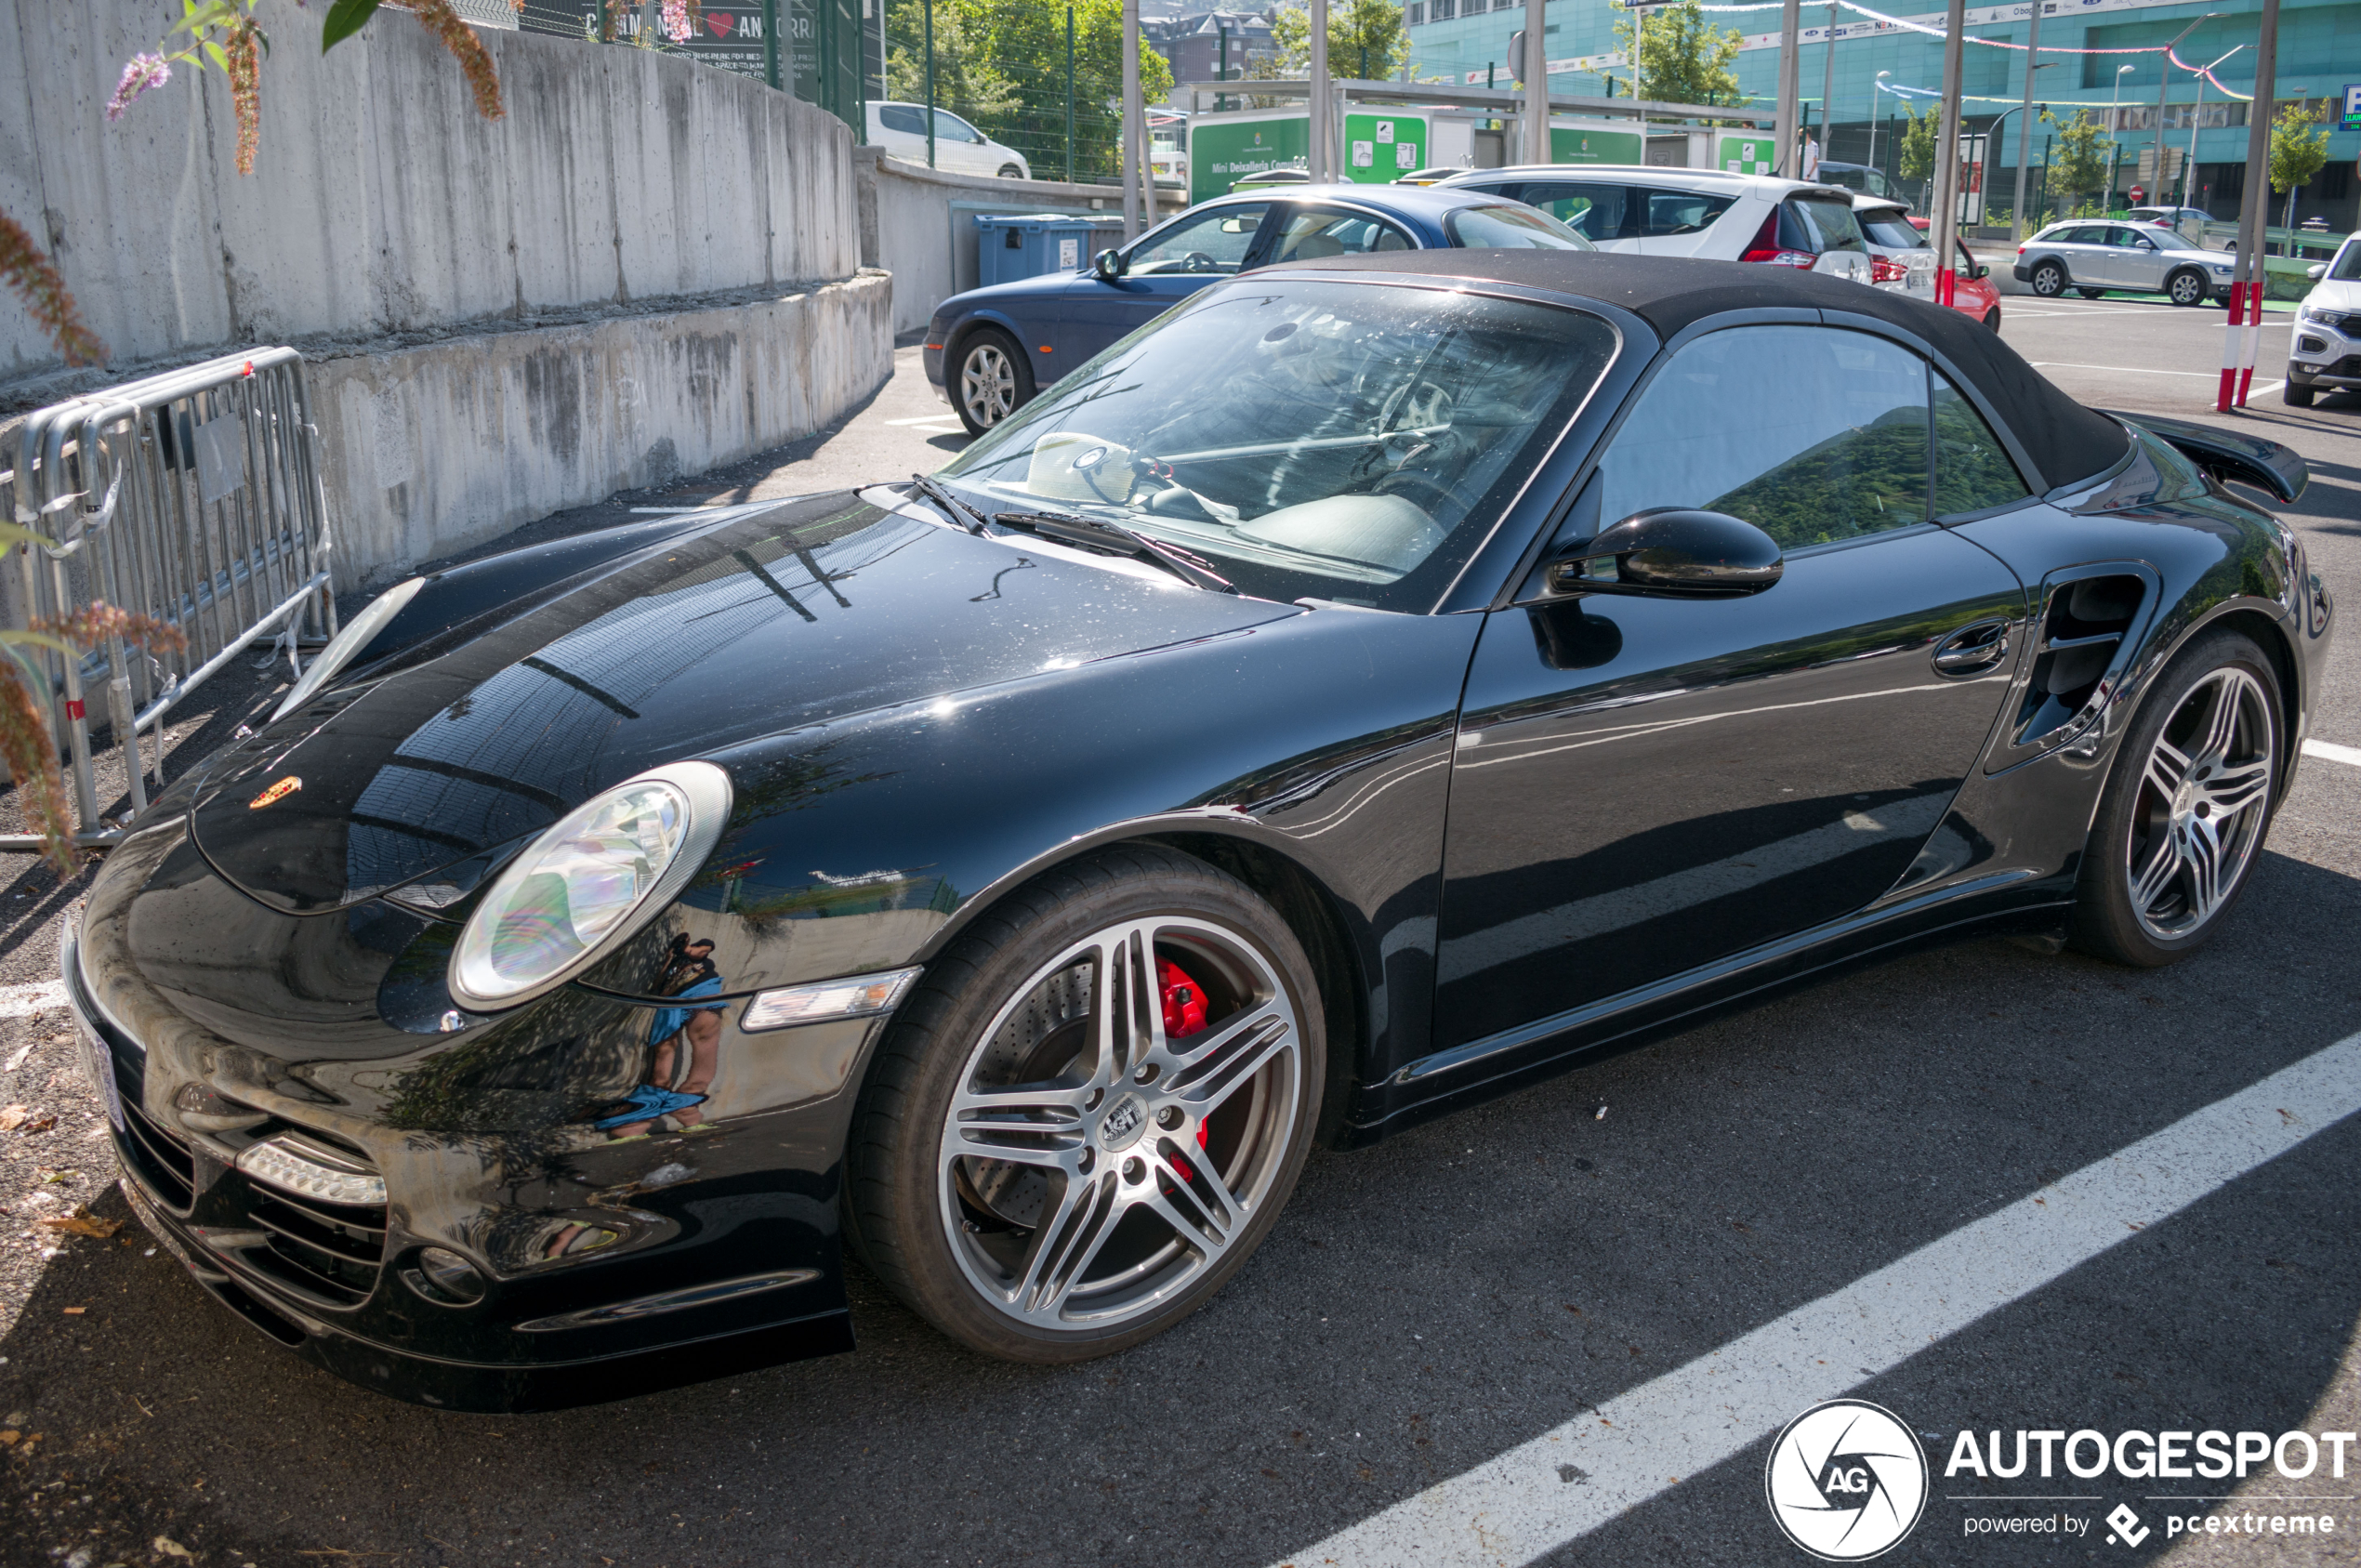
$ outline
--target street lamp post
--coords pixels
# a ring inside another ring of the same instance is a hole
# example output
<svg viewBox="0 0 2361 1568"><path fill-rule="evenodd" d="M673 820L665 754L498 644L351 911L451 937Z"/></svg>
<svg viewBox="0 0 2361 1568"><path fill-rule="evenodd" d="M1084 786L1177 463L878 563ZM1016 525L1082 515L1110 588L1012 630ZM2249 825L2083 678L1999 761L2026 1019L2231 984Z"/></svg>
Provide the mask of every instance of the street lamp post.
<svg viewBox="0 0 2361 1568"><path fill-rule="evenodd" d="M2205 20L2217 19L2222 13L2206 13L2188 24L2165 46L2159 56L2160 77L2156 126L2156 185L2159 194L2163 189L2167 174L2165 150L2165 111L2173 51L2182 40ZM2112 183L2106 195L2110 208L2114 193Z"/></svg>
<svg viewBox="0 0 2361 1568"><path fill-rule="evenodd" d="M2203 93L2209 72L2247 46L2243 44L2235 46L2206 67L2197 75L2197 97L2193 110L2189 149L2185 158L2180 207L2188 206L2202 112Z"/></svg>
<svg viewBox="0 0 2361 1568"><path fill-rule="evenodd" d="M2022 240L2026 180L2035 76L2038 69L2039 34L2043 7L2038 0L2031 7L2031 29L2027 51L2022 108L2026 112L2020 128L2020 140L2015 164L2015 178L2012 200L2011 244Z"/></svg>
<svg viewBox="0 0 2361 1568"><path fill-rule="evenodd" d="M1877 170L1877 112L1885 84L1892 75L1892 72L1882 71L1877 73L1873 85L1869 127L1870 137L1867 166L1872 171Z"/></svg>
<svg viewBox="0 0 2361 1568"><path fill-rule="evenodd" d="M2136 69L2136 64L2128 63L2119 67L2116 75L2109 119L2110 145L2106 193L2110 203L2118 175L2120 146L2119 111L2121 77Z"/></svg>

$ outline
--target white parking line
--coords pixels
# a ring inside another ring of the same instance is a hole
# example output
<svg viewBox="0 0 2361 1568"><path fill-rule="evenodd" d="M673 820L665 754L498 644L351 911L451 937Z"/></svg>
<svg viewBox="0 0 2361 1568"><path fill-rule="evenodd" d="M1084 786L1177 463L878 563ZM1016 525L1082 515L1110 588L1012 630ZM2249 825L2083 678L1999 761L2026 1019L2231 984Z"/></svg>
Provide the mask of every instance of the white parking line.
<svg viewBox="0 0 2361 1568"><path fill-rule="evenodd" d="M2361 1110L2361 1034L2355 1034L2019 1201L1459 1476L1438 1484L1293 1555L1289 1568L1517 1568L1581 1537L1769 1435L1814 1403L1845 1393L2192 1205Z"/></svg>
<svg viewBox="0 0 2361 1568"><path fill-rule="evenodd" d="M923 416L900 418L883 421L888 427L905 427L941 423L947 420L957 424L957 415L946 413Z"/></svg>
<svg viewBox="0 0 2361 1568"><path fill-rule="evenodd" d="M0 1020L22 1018L67 1006L66 982L61 979L38 982L0 987Z"/></svg>
<svg viewBox="0 0 2361 1568"><path fill-rule="evenodd" d="M2361 748L2315 740L2306 739L2302 747L2303 755L2352 766L2361 767Z"/></svg>

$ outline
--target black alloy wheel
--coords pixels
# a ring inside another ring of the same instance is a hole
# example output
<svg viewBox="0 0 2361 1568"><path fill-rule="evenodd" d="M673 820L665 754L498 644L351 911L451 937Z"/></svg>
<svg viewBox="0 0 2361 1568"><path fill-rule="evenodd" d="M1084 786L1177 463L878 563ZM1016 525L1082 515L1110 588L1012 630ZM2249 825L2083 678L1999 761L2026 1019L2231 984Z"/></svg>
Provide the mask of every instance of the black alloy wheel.
<svg viewBox="0 0 2361 1568"><path fill-rule="evenodd" d="M2070 932L2074 944L2091 954L2137 967L2158 967L2183 958L2214 937L2249 880L2275 806L2281 760L2283 712L2278 677L2264 651L2235 628L2223 627L2202 634L2168 665L2125 734L2086 848Z"/></svg>
<svg viewBox="0 0 2361 1568"><path fill-rule="evenodd" d="M931 964L883 1039L853 1119L844 1203L847 1232L861 1258L901 1299L945 1333L996 1357L1058 1365L1110 1354L1161 1333L1209 1299L1265 1238L1296 1183L1311 1143L1326 1076L1324 1013L1311 963L1293 931L1252 889L1209 864L1167 849L1120 845L1044 874L982 916Z"/></svg>
<svg viewBox="0 0 2361 1568"><path fill-rule="evenodd" d="M2056 297L2063 293L2066 285L2066 276L2064 268L2055 261L2044 261L2035 267L2028 280L2035 295L2043 297Z"/></svg>
<svg viewBox="0 0 2361 1568"><path fill-rule="evenodd" d="M2001 322L2001 315L1999 308L1996 305L1986 311L1983 319L1983 324L1995 333L1999 332Z"/></svg>
<svg viewBox="0 0 2361 1568"><path fill-rule="evenodd" d="M963 339L948 378L952 402L969 434L980 437L1035 397L1035 389L1029 362L1019 346L1007 333L994 326L979 327Z"/></svg>
<svg viewBox="0 0 2361 1568"><path fill-rule="evenodd" d="M2177 307L2188 308L2202 305L2207 296L2206 283L2202 274L2192 268L2175 271L2167 281L2166 291L2171 303Z"/></svg>

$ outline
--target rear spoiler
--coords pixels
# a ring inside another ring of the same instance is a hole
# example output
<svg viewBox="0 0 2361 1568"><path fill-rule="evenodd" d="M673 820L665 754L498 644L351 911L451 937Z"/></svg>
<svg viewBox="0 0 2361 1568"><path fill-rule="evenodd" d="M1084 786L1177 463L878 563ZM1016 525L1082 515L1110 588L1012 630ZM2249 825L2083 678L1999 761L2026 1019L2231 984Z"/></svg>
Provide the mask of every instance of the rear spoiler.
<svg viewBox="0 0 2361 1568"><path fill-rule="evenodd" d="M2110 410L2101 410L2112 417L2149 431L2220 479L2244 482L2267 491L2284 505L2295 502L2308 485L2309 472L2303 458L2283 444L2178 419L2146 414L2134 415Z"/></svg>

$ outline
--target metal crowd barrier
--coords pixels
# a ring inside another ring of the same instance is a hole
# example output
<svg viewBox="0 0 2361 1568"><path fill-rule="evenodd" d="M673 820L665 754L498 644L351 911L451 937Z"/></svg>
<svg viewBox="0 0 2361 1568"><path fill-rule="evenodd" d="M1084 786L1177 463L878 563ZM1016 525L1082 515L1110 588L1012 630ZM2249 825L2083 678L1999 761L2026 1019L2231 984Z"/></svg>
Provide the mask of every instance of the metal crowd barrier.
<svg viewBox="0 0 2361 1568"><path fill-rule="evenodd" d="M20 430L14 469L0 473L0 492L17 522L46 536L43 544L20 546L24 616L63 615L99 600L176 626L189 639L185 652L154 653L113 640L78 658L36 651L51 677L56 733L63 739L78 812L77 845L105 848L122 835L100 816L85 692L103 687L112 743L122 750L132 810L145 808L149 770L140 734L155 734L154 777L163 784L164 715L252 644L274 638L300 674L300 643L335 635L336 618L325 504L300 354L289 348L240 352L61 402L30 415ZM36 850L33 834L0 835L0 850Z"/></svg>

